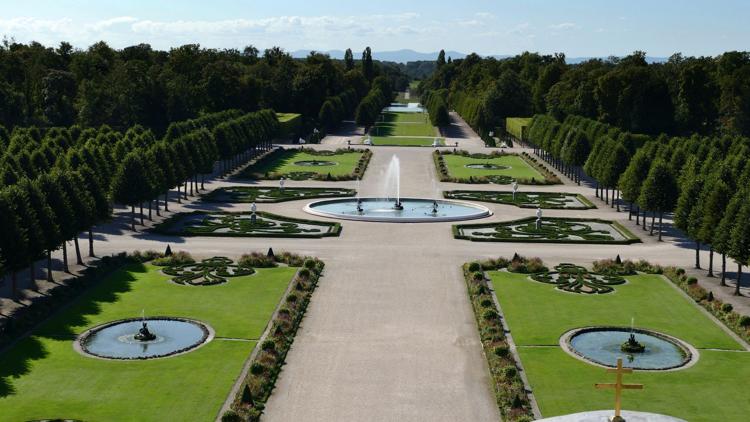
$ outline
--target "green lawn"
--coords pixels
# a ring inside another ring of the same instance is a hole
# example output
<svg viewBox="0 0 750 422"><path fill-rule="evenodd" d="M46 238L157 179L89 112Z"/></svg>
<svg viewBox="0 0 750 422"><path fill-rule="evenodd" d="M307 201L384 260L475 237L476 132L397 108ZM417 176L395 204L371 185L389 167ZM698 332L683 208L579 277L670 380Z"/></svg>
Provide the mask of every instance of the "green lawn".
<svg viewBox="0 0 750 422"><path fill-rule="evenodd" d="M426 138L416 137L387 137L373 136L371 137L373 145L382 146L432 146L435 137ZM438 138L438 139L442 146L444 143L444 138Z"/></svg>
<svg viewBox="0 0 750 422"><path fill-rule="evenodd" d="M305 173L307 172L325 175L329 173L333 176L343 176L353 173L358 161L362 155L362 152L357 152L329 155L315 155L294 150L288 150L279 155L277 159L259 163L252 168L252 172L261 174L268 173L274 173L283 175L296 172ZM328 161L335 162L337 165L315 167L317 166L303 166L293 164L300 161Z"/></svg>
<svg viewBox="0 0 750 422"><path fill-rule="evenodd" d="M386 112L381 114L381 119L377 122L378 124L387 123L395 124L406 123L424 123L429 124L429 119L427 113L399 112Z"/></svg>
<svg viewBox="0 0 750 422"><path fill-rule="evenodd" d="M370 133L374 136L436 136L437 131L430 123L416 123L402 122L400 123L378 123L372 128Z"/></svg>
<svg viewBox="0 0 750 422"><path fill-rule="evenodd" d="M295 272L294 268L257 269L254 275L229 279L227 283L206 287L191 287L175 285L151 266L133 265L117 272L80 298L69 308L35 330L34 335L22 341L0 356L0 420L17 421L56 418L66 418L90 421L115 421L212 420L230 391L231 387ZM199 349L181 356L144 361L110 361L81 356L72 349L73 337L91 327L113 320L141 315L142 308L149 315L188 317L202 321L214 328L217 338ZM245 340L227 340L220 337Z"/></svg>
<svg viewBox="0 0 750 422"><path fill-rule="evenodd" d="M595 296L560 292L550 285L529 281L526 275L491 271L490 276L516 343L524 366L543 415L550 416L611 407L613 391L594 390L594 382L613 382L612 375L599 368L571 357L558 347L559 337L568 330L589 325L609 325L628 326L633 316L637 327L648 328L678 337L699 349L700 357L696 365L687 369L671 372L637 372L626 377L626 382L645 383L645 390L625 392L624 405L626 409L663 413L693 421L745 421L750 406L743 389L726 387L750 376L750 352L737 352L743 348L658 275L627 276L628 284L617 286L615 293Z"/></svg>
<svg viewBox="0 0 750 422"><path fill-rule="evenodd" d="M480 159L464 156L452 154L444 154L443 156L449 172L452 177L463 178L497 175L508 176L517 179L534 179L538 181L545 180L544 176L517 155L504 155L499 157L487 159ZM503 166L511 167L506 169L483 169L467 168L466 165L473 164L484 164L487 163Z"/></svg>

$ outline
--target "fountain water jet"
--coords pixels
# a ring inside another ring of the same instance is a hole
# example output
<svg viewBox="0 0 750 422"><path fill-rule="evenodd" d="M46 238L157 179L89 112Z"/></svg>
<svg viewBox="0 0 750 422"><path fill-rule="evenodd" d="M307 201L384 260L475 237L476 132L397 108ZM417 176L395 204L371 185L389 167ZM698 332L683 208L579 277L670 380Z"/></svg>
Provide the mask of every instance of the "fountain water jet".
<svg viewBox="0 0 750 422"><path fill-rule="evenodd" d="M395 198L394 209L399 210L404 210L400 200L400 159L395 155L393 155L386 171L385 180L385 198Z"/></svg>

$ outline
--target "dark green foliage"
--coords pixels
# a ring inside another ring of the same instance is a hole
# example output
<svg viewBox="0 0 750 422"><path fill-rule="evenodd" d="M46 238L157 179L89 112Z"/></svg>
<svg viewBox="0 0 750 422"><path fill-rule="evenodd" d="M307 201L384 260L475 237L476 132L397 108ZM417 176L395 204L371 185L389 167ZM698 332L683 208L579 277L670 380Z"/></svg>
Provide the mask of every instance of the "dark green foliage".
<svg viewBox="0 0 750 422"><path fill-rule="evenodd" d="M286 188L282 191L281 189L273 187L262 187L234 186L233 187L221 188L215 189L208 194L203 196L202 200L207 202L230 203L250 203L254 202L263 203L273 203L303 199L324 198L343 197L354 196L356 192L350 189L328 188Z"/></svg>
<svg viewBox="0 0 750 422"><path fill-rule="evenodd" d="M455 199L478 201L515 205L521 208L535 208L540 207L543 209L587 209L596 208L592 204L581 195L559 192L534 192L520 191L516 193L514 201L512 191L473 191L458 190L454 191L446 191L443 193L446 198Z"/></svg>
<svg viewBox="0 0 750 422"><path fill-rule="evenodd" d="M591 219L579 219L552 217L543 217L541 227L537 229L535 216L523 219L501 223L464 224L453 226L454 238L475 241L516 242L561 243L623 244L639 242L641 241L626 229L615 222ZM593 228L591 224L605 224L609 229Z"/></svg>
<svg viewBox="0 0 750 422"><path fill-rule="evenodd" d="M256 212L256 220L253 224L251 217L251 212L238 213L194 211L190 213L178 213L154 227L155 232L172 235L187 236L251 237L263 237L316 238L339 235L341 230L340 224L320 221L305 220L286 217L264 212Z"/></svg>

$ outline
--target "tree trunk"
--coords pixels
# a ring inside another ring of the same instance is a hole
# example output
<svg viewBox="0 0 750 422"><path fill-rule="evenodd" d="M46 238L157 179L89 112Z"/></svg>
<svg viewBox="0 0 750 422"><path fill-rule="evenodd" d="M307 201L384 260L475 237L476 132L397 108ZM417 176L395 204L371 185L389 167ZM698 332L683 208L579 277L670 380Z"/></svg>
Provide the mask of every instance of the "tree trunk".
<svg viewBox="0 0 750 422"><path fill-rule="evenodd" d="M695 268L697 269L701 269L700 262L700 251L701 243L698 241L696 241L695 258Z"/></svg>
<svg viewBox="0 0 750 422"><path fill-rule="evenodd" d="M47 281L50 282L54 282L53 276L52 259L52 251L48 249L47 254Z"/></svg>
<svg viewBox="0 0 750 422"><path fill-rule="evenodd" d="M713 245L711 245L709 251L709 267L707 276L710 277L714 277L713 268L713 264L714 252Z"/></svg>
<svg viewBox="0 0 750 422"><path fill-rule="evenodd" d="M167 189L164 194L164 209L167 213L169 211L168 206L168 196L169 190Z"/></svg>
<svg viewBox="0 0 750 422"><path fill-rule="evenodd" d="M191 183L192 181L192 177L190 177L187 179L187 183L189 186L190 192L190 196L193 196L193 184Z"/></svg>
<svg viewBox="0 0 750 422"><path fill-rule="evenodd" d="M144 217L143 204L141 201L140 206L140 217L139 215L140 221L140 225L144 226Z"/></svg>
<svg viewBox="0 0 750 422"><path fill-rule="evenodd" d="M185 183L183 191L183 195L184 193L183 199L188 200L188 188L187 183Z"/></svg>
<svg viewBox="0 0 750 422"><path fill-rule="evenodd" d="M720 286L726 286L726 254L722 252L722 273Z"/></svg>
<svg viewBox="0 0 750 422"><path fill-rule="evenodd" d="M662 236L663 218L663 212L660 212L659 215L659 229L658 240L661 241L662 241Z"/></svg>
<svg viewBox="0 0 750 422"><path fill-rule="evenodd" d="M133 205L131 205L131 230L133 231L137 230L135 228L136 215L135 217L135 206Z"/></svg>
<svg viewBox="0 0 750 422"><path fill-rule="evenodd" d="M647 210L644 209L643 212L643 227L644 231L647 231Z"/></svg>
<svg viewBox="0 0 750 422"><path fill-rule="evenodd" d="M83 261L81 256L79 244L78 239L78 235L77 235L73 238L74 242L76 255L76 261L78 265L83 265Z"/></svg>
<svg viewBox="0 0 750 422"><path fill-rule="evenodd" d="M633 206L633 202L632 201L629 203L628 214L629 221L632 221Z"/></svg>
<svg viewBox="0 0 750 422"><path fill-rule="evenodd" d="M153 221L152 216L152 205L153 201L151 200L149 200L148 203L148 219L149 221Z"/></svg>
<svg viewBox="0 0 750 422"><path fill-rule="evenodd" d="M609 205L609 187L605 187L604 189L605 195L605 204Z"/></svg>
<svg viewBox="0 0 750 422"><path fill-rule="evenodd" d="M652 218L650 232L650 236L653 236L654 232L655 225L655 221L656 211L652 211Z"/></svg>
<svg viewBox="0 0 750 422"><path fill-rule="evenodd" d="M201 177L201 190L205 190L205 185L204 187L205 181L205 174L202 174Z"/></svg>
<svg viewBox="0 0 750 422"><path fill-rule="evenodd" d="M180 203L181 203L181 186L179 183L177 186L177 202Z"/></svg>
<svg viewBox="0 0 750 422"><path fill-rule="evenodd" d="M637 226L640 226L640 208L638 207L635 211L636 218L636 222Z"/></svg>
<svg viewBox="0 0 750 422"><path fill-rule="evenodd" d="M35 285L36 277L36 273L35 262L32 261L29 265L30 282L31 282L32 289L36 290Z"/></svg>
<svg viewBox="0 0 750 422"><path fill-rule="evenodd" d="M92 228L89 228L88 232L89 244L89 257L95 257L94 248L94 243L93 232Z"/></svg>
<svg viewBox="0 0 750 422"><path fill-rule="evenodd" d="M740 291L742 274L742 264L738 263L738 269L736 286L734 294L735 296L739 296L741 295Z"/></svg>
<svg viewBox="0 0 750 422"><path fill-rule="evenodd" d="M596 182L595 191L596 197L599 198L600 196L599 189L599 185L598 181Z"/></svg>
<svg viewBox="0 0 750 422"><path fill-rule="evenodd" d="M66 245L67 241L63 241L62 245L63 259L63 271L69 273L68 261L67 256L67 247Z"/></svg>

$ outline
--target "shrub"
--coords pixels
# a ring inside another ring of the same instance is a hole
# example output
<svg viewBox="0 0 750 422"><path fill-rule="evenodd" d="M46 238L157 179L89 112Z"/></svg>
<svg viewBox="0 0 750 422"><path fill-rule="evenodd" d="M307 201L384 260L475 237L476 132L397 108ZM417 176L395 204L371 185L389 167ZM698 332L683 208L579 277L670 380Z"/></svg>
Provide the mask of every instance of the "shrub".
<svg viewBox="0 0 750 422"><path fill-rule="evenodd" d="M270 340L267 340L262 343L261 348L263 351L272 352L276 350L276 343Z"/></svg>
<svg viewBox="0 0 750 422"><path fill-rule="evenodd" d="M507 366L502 369L503 376L507 379L511 379L514 378L517 374L517 368L514 366Z"/></svg>
<svg viewBox="0 0 750 422"><path fill-rule="evenodd" d="M750 316L744 315L740 318L739 323L739 325L746 328L749 327L750 327Z"/></svg>
<svg viewBox="0 0 750 422"><path fill-rule="evenodd" d="M698 281L696 277L689 277L687 280L687 284L689 285L693 285L697 284Z"/></svg>
<svg viewBox="0 0 750 422"><path fill-rule="evenodd" d="M495 320L499 318L499 314L493 309L488 309L483 312L482 316L484 320L488 321Z"/></svg>
<svg viewBox="0 0 750 422"><path fill-rule="evenodd" d="M472 274L472 277L474 281L480 281L484 280L484 275L481 271L477 271Z"/></svg>
<svg viewBox="0 0 750 422"><path fill-rule="evenodd" d="M310 277L311 273L309 269L305 268L304 268L300 270L298 274L300 278L307 279Z"/></svg>
<svg viewBox="0 0 750 422"><path fill-rule="evenodd" d="M724 303L721 308L722 312L727 313L728 313L732 312L733 308L733 306L729 303Z"/></svg>
<svg viewBox="0 0 750 422"><path fill-rule="evenodd" d="M480 306L487 308L493 307L494 305L493 301L490 299L484 299L480 302Z"/></svg>
<svg viewBox="0 0 750 422"><path fill-rule="evenodd" d="M311 259L308 259L304 261L304 267L310 270L314 270L315 269L317 265L315 261Z"/></svg>
<svg viewBox="0 0 750 422"><path fill-rule="evenodd" d="M542 259L535 257L533 258L528 259L526 264L527 272L531 273L535 273L545 271L548 269L544 266Z"/></svg>
<svg viewBox="0 0 750 422"><path fill-rule="evenodd" d="M509 355L510 351L509 347L506 345L502 345L494 348L494 352L496 356L502 357L506 357Z"/></svg>
<svg viewBox="0 0 750 422"><path fill-rule="evenodd" d="M297 295L293 293L291 293L286 297L286 301L290 303L296 303L298 300L299 299Z"/></svg>
<svg viewBox="0 0 750 422"><path fill-rule="evenodd" d="M251 366L250 368L250 372L254 375L259 375L264 373L266 369L264 365L258 362L254 362Z"/></svg>
<svg viewBox="0 0 750 422"><path fill-rule="evenodd" d="M194 263L195 261L191 255L187 252L183 251L179 251L170 255L157 258L152 261L153 264L159 266L175 266Z"/></svg>
<svg viewBox="0 0 750 422"><path fill-rule="evenodd" d="M471 262L468 267L468 271L472 272L477 272L482 270L482 266L477 262Z"/></svg>
<svg viewBox="0 0 750 422"><path fill-rule="evenodd" d="M221 418L221 422L241 422L242 420L238 414L232 410L231 409L224 412L224 413Z"/></svg>
<svg viewBox="0 0 750 422"><path fill-rule="evenodd" d="M276 267L277 263L272 256L270 257L265 254L254 252L250 254L243 254L238 261L238 265L245 267L263 268L267 268Z"/></svg>

